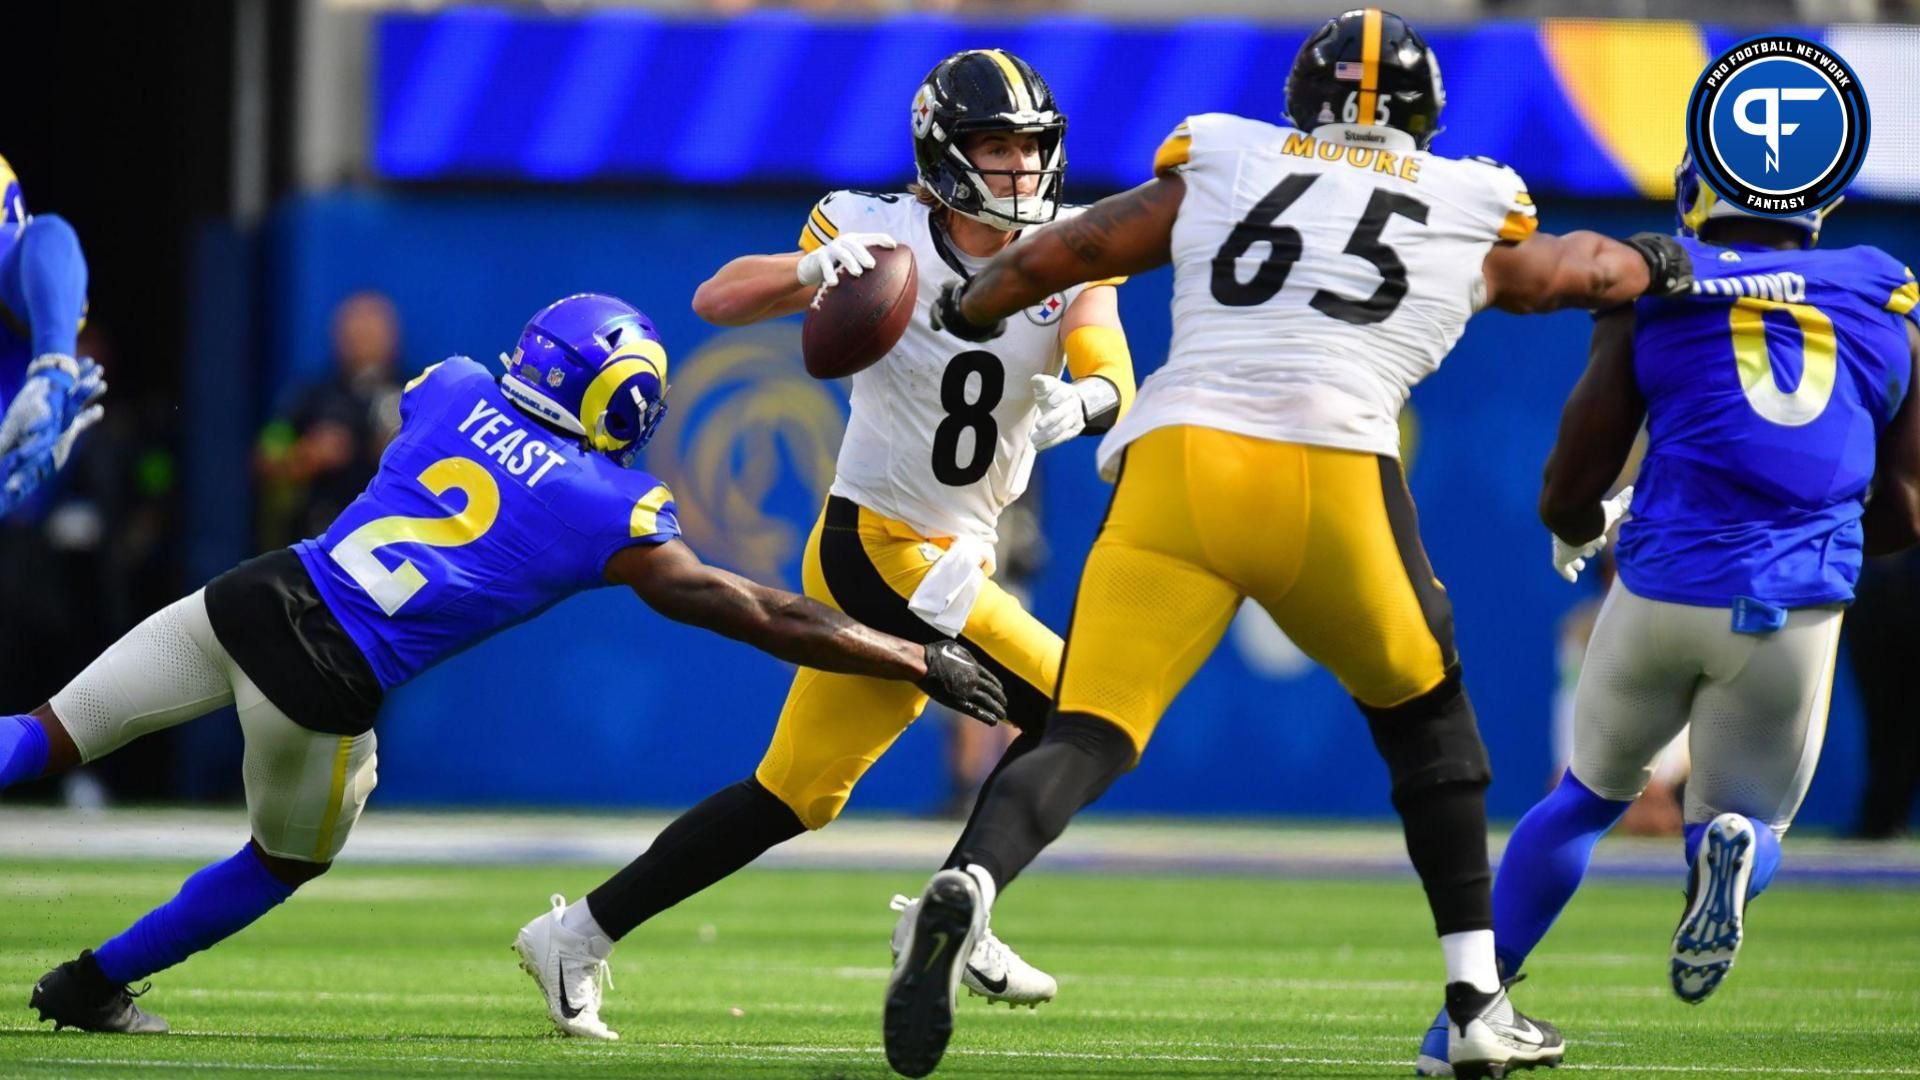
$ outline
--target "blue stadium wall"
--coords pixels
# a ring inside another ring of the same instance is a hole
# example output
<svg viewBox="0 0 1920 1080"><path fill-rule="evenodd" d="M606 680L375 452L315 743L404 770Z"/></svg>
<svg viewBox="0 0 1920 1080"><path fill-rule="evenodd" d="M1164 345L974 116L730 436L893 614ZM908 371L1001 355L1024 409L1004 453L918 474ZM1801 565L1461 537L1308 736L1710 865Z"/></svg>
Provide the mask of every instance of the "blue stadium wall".
<svg viewBox="0 0 1920 1080"><path fill-rule="evenodd" d="M624 295L654 316L674 355L673 412L647 463L673 484L692 540L707 558L792 587L801 545L829 478L846 402L839 387L807 380L799 365L797 319L741 331L718 331L693 316L688 301L697 282L734 254L791 248L812 196L469 194L409 192L321 197L284 206L268 229L270 392L325 371L328 311L350 289L375 286L393 295L405 317L405 364L413 370L454 352L489 359L511 346L522 320L563 293L594 289ZM573 600L428 674L393 696L382 721L382 804L684 806L753 770L779 711L791 669L744 647L668 622L611 588ZM1524 320L1494 312L1476 320L1444 369L1413 395L1411 482L1431 558L1454 600L1461 654L1495 764L1494 815L1517 817L1548 782L1557 621L1591 589L1564 585L1549 569L1547 537L1533 515L1539 475L1562 399L1582 368L1589 319L1577 312ZM1115 786L1100 805L1122 811L1377 817L1386 811L1386 780L1358 714L1332 678L1291 654L1262 619L1244 614L1227 641L1173 708L1140 768ZM1077 574L1109 493L1093 472L1091 439L1042 454L1035 484L1052 558L1032 587L1032 609L1052 626L1065 626ZM932 810L945 795L942 720L926 719L909 729L853 796L854 810ZM1855 693L1843 665L1825 755L1803 820L1839 826L1851 816L1863 752ZM1165 358L1170 275L1163 269L1121 289L1123 312L1143 376ZM1829 244L1873 242L1909 259L1920 252L1920 222L1885 205L1847 208L1830 223ZM1656 204L1547 204L1546 226L1623 232L1671 226Z"/></svg>

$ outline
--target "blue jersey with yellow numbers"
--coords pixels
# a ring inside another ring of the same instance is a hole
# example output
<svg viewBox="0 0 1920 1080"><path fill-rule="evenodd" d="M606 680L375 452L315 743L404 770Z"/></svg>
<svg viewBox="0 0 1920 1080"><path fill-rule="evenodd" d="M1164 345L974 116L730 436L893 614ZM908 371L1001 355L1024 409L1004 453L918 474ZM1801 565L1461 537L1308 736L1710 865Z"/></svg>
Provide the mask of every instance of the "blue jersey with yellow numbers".
<svg viewBox="0 0 1920 1080"><path fill-rule="evenodd" d="M1716 246L1685 238L1697 278L1692 296L1675 300L1642 299L1635 307L1634 358L1636 381L1647 403L1648 450L1619 540L1619 574L1629 590L1651 599L1702 606L1731 606L1740 596L1787 608L1851 601L1861 564L1863 514L1881 434L1907 394L1912 368L1906 328L1920 292L1911 271L1875 247L1794 251Z"/></svg>
<svg viewBox="0 0 1920 1080"><path fill-rule="evenodd" d="M455 357L435 366L410 384L402 399L402 424L369 487L320 536L294 546L328 607L364 653L384 688L390 689L440 660L538 614L571 594L605 585L604 566L616 552L630 545L663 543L680 534L672 496L656 478L581 448L577 440L544 427L504 398L491 371L469 358Z"/></svg>

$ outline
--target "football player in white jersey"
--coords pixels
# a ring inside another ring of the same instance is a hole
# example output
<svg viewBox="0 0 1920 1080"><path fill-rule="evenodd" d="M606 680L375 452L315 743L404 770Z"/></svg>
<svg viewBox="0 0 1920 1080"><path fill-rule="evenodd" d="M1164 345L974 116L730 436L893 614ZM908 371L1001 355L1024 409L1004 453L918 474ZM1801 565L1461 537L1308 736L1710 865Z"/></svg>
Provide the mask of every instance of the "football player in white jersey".
<svg viewBox="0 0 1920 1080"><path fill-rule="evenodd" d="M1435 370L1475 312L1489 305L1516 312L1606 306L1686 288L1691 268L1672 238L1637 237L1626 245L1592 233L1540 236L1526 186L1510 168L1428 153L1444 101L1438 68L1423 38L1397 16L1366 8L1330 20L1301 47L1287 84L1288 127L1218 113L1189 118L1158 150L1154 180L1016 244L964 284L949 285L932 312L946 332L990 346L1010 315L1072 283L1175 265L1171 357L1100 447L1102 472L1118 478L1114 500L1083 574L1054 712L1040 746L1002 772L969 822L953 863L929 882L888 989L884 1026L890 1063L910 1077L936 1067L952 1028L953 975L998 892L1140 755L1169 702L1216 646L1244 597L1259 601L1294 642L1339 678L1359 704L1388 768L1410 855L1428 894L1446 961L1450 1060L1463 1076L1485 1076L1561 1060L1560 1034L1517 1013L1508 1001L1494 962L1484 804L1489 767L1454 651L1449 601L1426 558L1398 458L1397 419L1411 386Z"/></svg>
<svg viewBox="0 0 1920 1080"><path fill-rule="evenodd" d="M934 330L923 312L946 283L962 281L1026 231L1080 211L1060 206L1066 122L1043 79L1025 61L997 49L953 54L934 68L912 98L912 128L919 182L902 195L833 191L811 209L795 252L735 258L697 290L693 307L710 322L735 326L802 311L818 290L875 265L868 248L908 245L916 257L921 312L889 355L853 377L851 415L825 510L809 537L803 560L804 592L866 624L922 642L958 638L1007 688L1009 719L1021 729L994 774L1038 744L1060 663L1062 641L991 579L997 518L1028 484L1035 454L1078 434L1104 432L1126 410L1135 389L1112 281L1068 286L1034 300L1000 339L985 347ZM858 780L927 705L926 695L883 682L802 668L795 677L769 749L753 776L716 793L669 825L646 853L570 908L537 918L528 931L564 936L583 971L641 922L738 870L775 845L835 820ZM988 932L980 935L964 973L969 989L994 1001L1034 1006L1055 996L1055 979L1028 965ZM914 912L907 898L899 897L896 948Z"/></svg>

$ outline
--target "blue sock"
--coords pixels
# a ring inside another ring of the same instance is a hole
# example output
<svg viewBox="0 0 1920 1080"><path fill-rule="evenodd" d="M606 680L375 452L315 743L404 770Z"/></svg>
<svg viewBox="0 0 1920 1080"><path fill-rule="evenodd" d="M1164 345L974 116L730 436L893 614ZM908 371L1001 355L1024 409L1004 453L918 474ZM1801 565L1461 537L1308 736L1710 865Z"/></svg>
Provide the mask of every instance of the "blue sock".
<svg viewBox="0 0 1920 1080"><path fill-rule="evenodd" d="M1755 833L1754 861L1746 898L1751 900L1765 891L1778 871L1783 856L1779 839L1768 824L1756 818L1747 817ZM1702 839L1709 823L1691 823L1684 826L1687 858L1690 867L1698 856Z"/></svg>
<svg viewBox="0 0 1920 1080"><path fill-rule="evenodd" d="M1553 791L1519 821L1501 858L1493 890L1496 954L1503 976L1514 976L1578 889L1588 867L1596 841L1619 820L1631 802L1606 800L1591 791L1569 771Z"/></svg>
<svg viewBox="0 0 1920 1080"><path fill-rule="evenodd" d="M48 756L48 743L45 732L38 720L29 715L0 717L0 789L41 776Z"/></svg>
<svg viewBox="0 0 1920 1080"><path fill-rule="evenodd" d="M292 895L294 889L275 878L249 845L231 858L198 871L185 882L177 895L98 948L94 954L103 974L114 984L129 984L174 965L245 928Z"/></svg>

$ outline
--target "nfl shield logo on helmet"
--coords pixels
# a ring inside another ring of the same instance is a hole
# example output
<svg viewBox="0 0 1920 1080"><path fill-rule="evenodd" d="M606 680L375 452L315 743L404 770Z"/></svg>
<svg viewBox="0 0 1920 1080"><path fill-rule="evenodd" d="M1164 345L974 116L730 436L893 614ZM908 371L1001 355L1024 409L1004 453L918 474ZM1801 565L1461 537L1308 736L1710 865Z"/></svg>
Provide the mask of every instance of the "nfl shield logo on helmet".
<svg viewBox="0 0 1920 1080"><path fill-rule="evenodd" d="M1026 317L1034 324L1043 326L1050 325L1057 320L1066 307L1063 295L1056 292L1041 303L1026 310Z"/></svg>
<svg viewBox="0 0 1920 1080"><path fill-rule="evenodd" d="M564 370L558 367L554 367L547 372L546 381L547 385L552 388L557 388L561 386L565 379L565 374Z"/></svg>

